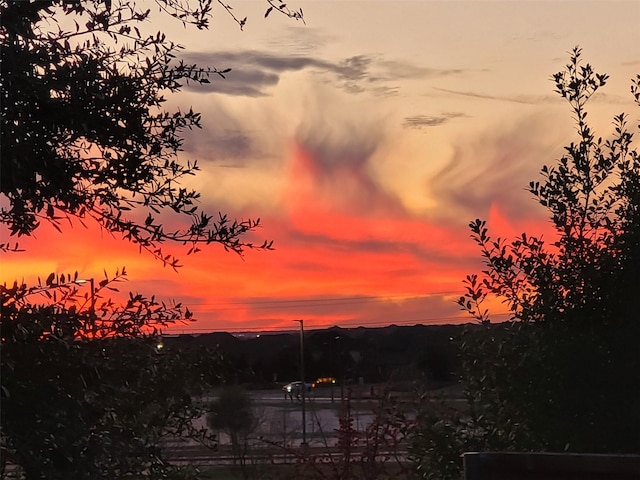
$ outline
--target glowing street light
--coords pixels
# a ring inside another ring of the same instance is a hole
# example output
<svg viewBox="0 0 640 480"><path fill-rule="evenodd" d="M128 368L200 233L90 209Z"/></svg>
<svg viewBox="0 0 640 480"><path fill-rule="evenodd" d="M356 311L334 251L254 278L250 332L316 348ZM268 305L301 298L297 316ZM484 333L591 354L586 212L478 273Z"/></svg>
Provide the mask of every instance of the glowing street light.
<svg viewBox="0 0 640 480"><path fill-rule="evenodd" d="M77 279L74 283L81 285L88 283L86 282L90 283L90 313L92 317L95 315L95 287L94 278L91 278L87 279Z"/></svg>

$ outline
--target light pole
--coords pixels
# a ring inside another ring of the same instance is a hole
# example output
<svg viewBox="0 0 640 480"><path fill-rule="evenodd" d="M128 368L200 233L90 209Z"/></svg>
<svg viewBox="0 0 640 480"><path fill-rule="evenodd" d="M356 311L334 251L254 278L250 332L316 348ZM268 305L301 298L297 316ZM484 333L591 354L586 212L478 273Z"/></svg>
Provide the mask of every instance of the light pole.
<svg viewBox="0 0 640 480"><path fill-rule="evenodd" d="M94 278L87 279L78 279L73 282L79 285L82 285L88 282L90 283L90 314L93 319L95 312L95 287Z"/></svg>
<svg viewBox="0 0 640 480"><path fill-rule="evenodd" d="M95 311L95 287L94 278L92 277L88 279L78 279L73 282L79 285L82 285L89 282L90 286L90 298L89 317L90 329L88 333L90 336L90 338L95 340L97 335L97 329Z"/></svg>
<svg viewBox="0 0 640 480"><path fill-rule="evenodd" d="M301 446L303 449L307 447L306 438L306 405L305 407L306 388L304 366L304 320L293 320L300 323L300 359L301 381L301 388L302 392L301 396L302 410L302 442Z"/></svg>

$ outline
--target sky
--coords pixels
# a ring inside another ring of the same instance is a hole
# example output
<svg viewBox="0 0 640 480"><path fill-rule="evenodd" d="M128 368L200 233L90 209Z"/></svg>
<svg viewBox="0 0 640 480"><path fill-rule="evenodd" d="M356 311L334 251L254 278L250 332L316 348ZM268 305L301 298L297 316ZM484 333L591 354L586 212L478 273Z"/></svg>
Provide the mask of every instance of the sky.
<svg viewBox="0 0 640 480"><path fill-rule="evenodd" d="M219 6L207 31L192 30L158 14L148 27L165 31L169 38L184 46L183 59L232 71L204 86L189 86L168 100L167 110L193 108L202 113L203 129L186 134L181 160L197 160L202 170L188 185L202 192L200 208L210 213L223 212L238 218L260 218L262 226L251 237L257 241L274 240L274 251L248 251L242 258L213 244L188 257L182 248L166 246L184 264L177 274L127 242L89 226L75 225L61 233L42 226L33 237L18 241L25 252L1 255L0 280L9 282L77 271L80 277L100 279L125 265L129 279L118 288L185 304L194 314L195 322L176 325L171 332L190 332L294 329L302 318L308 328L460 323L471 320L454 302L464 292L462 279L483 269L478 249L470 237L469 221L486 218L491 232L508 238L524 232L554 238L545 212L525 189L544 164L552 164L575 137L568 104L553 93L552 74L562 70L574 45L582 47L584 60L612 78L587 107L597 134L608 136L613 115L627 111L633 121L640 116L629 92L630 79L640 72L640 1L528 1L292 0L290 7L304 10L305 24L273 13L264 19L265 1L230 1L237 17L249 17L243 32ZM504 306L493 305L494 320L506 319Z"/></svg>

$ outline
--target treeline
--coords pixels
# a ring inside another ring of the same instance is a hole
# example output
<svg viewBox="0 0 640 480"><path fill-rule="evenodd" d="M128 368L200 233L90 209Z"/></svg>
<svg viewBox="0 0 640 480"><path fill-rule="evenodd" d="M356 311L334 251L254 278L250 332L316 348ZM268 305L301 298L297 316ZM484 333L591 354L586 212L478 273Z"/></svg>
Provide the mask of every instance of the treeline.
<svg viewBox="0 0 640 480"><path fill-rule="evenodd" d="M320 377L334 377L336 381L348 384L363 381L368 383L391 382L418 382L429 387L438 386L456 381L458 366L458 340L464 330L470 327L465 325L401 326L391 326L380 328L333 328L305 331L305 376L310 382ZM165 344L183 348L202 348L215 349L221 356L226 369L227 381L240 383L256 388L270 388L279 383L286 383L300 378L300 338L298 332L239 336L219 332L199 335L183 335L165 338Z"/></svg>

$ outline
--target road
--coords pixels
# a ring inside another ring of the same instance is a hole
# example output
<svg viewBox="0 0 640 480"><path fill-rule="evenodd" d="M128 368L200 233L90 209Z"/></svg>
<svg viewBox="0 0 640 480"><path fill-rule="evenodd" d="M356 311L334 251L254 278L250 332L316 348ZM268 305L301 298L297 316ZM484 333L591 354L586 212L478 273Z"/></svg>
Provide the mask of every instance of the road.
<svg viewBox="0 0 640 480"><path fill-rule="evenodd" d="M381 399L376 396L377 392L376 387L358 385L351 388L328 387L316 388L306 400L306 442L308 446L308 454L322 457L322 461L330 462L333 457L341 454L337 452L338 439L336 434L340 426L340 419L349 409L353 430L364 432L374 419L373 409L380 406ZM250 436L251 462L287 463L294 462L300 458L302 439L302 405L298 399L291 399L281 390L273 390L249 391L253 401L254 411L258 424ZM196 463L204 465L221 465L234 462L230 447L230 440L224 432L216 432L219 444L217 453L194 442L172 442L166 446L169 458L177 462ZM386 455L395 462L407 462L406 453L402 445L396 445L399 451L379 453L382 457ZM206 427L206 421L204 416L196 421L196 427ZM210 403L218 397L214 395L200 399L204 403ZM460 398L453 398L451 402L464 401ZM399 393L395 396L400 399L405 394ZM345 399L341 399L341 390L345 395Z"/></svg>
<svg viewBox="0 0 640 480"><path fill-rule="evenodd" d="M249 391L253 402L255 415L259 423L253 435L266 441L294 447L299 446L302 441L302 406L301 401L295 398L291 399L281 390ZM346 406L346 400L342 401L340 397L340 388L323 387L317 388L305 399L306 415L306 441L311 445L335 444L335 432L339 427L339 419ZM363 430L369 425L373 417L371 410L372 404L376 401L370 397L371 390L367 389L368 396L364 396L361 391L351 391L350 409L354 429ZM229 439L222 431L219 435L219 440L222 445L228 444ZM201 399L205 403L209 403L216 399L215 395ZM205 418L200 418L196 425L202 427L206 425ZM345 396L348 391L344 389Z"/></svg>

